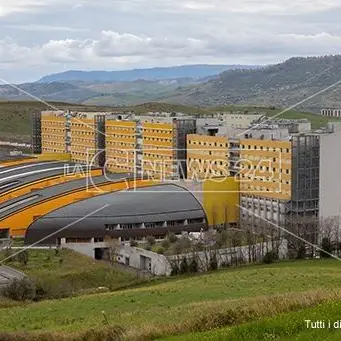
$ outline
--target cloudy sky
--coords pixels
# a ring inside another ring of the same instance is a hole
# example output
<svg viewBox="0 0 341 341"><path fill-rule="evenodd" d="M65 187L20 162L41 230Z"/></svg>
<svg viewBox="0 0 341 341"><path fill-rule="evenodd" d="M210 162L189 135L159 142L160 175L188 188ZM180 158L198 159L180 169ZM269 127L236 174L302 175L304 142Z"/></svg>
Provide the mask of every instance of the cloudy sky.
<svg viewBox="0 0 341 341"><path fill-rule="evenodd" d="M33 81L46 74L74 69L95 70L120 70L141 67L166 66L197 63L224 64L264 64L280 62L292 56L320 55L341 53L341 0L138 0L101 0L97 1L83 0L0 0L0 78L12 82Z"/></svg>

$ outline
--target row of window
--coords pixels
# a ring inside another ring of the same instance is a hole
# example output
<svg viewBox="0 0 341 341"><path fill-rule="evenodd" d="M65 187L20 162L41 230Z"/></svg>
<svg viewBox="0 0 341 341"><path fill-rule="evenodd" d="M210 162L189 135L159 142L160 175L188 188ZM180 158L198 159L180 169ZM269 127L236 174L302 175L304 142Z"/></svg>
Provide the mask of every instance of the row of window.
<svg viewBox="0 0 341 341"><path fill-rule="evenodd" d="M163 160L172 160L173 158L173 156L171 155L163 155L155 153L143 153L143 155L145 158L149 158Z"/></svg>
<svg viewBox="0 0 341 341"><path fill-rule="evenodd" d="M191 158L190 160L189 158L188 166L191 167L197 167L204 166L209 167L215 165L227 166L230 164L225 160L207 160L197 159Z"/></svg>
<svg viewBox="0 0 341 341"><path fill-rule="evenodd" d="M223 156L227 158L228 156L228 155L225 151L213 150L197 150L189 149L188 152L188 154L199 154L205 156L205 155L212 156Z"/></svg>
<svg viewBox="0 0 341 341"><path fill-rule="evenodd" d="M50 128L46 129L42 129L42 134L49 134L56 133L60 135L65 134L66 130L67 129L53 129Z"/></svg>
<svg viewBox="0 0 341 341"><path fill-rule="evenodd" d="M94 130L90 130L88 131L71 131L71 136L79 136L90 135L94 136L95 135L95 131Z"/></svg>
<svg viewBox="0 0 341 341"><path fill-rule="evenodd" d="M147 128L143 127L143 132L148 133L156 133L172 135L173 131L173 129L171 128L167 128L163 129L159 128L160 129L155 129Z"/></svg>
<svg viewBox="0 0 341 341"><path fill-rule="evenodd" d="M241 147L242 150L260 150L272 152L289 153L291 152L291 150L287 148L286 148L268 147L256 145L246 145L242 144Z"/></svg>
<svg viewBox="0 0 341 341"><path fill-rule="evenodd" d="M253 181L262 181L267 182L278 183L287 184L287 185L291 184L291 181L285 180L278 178L272 178L259 176L246 174L239 174L240 178L243 179Z"/></svg>
<svg viewBox="0 0 341 341"><path fill-rule="evenodd" d="M170 143L172 142L172 138L162 138L146 137L144 135L143 140L145 141L160 142L165 142Z"/></svg>
<svg viewBox="0 0 341 341"><path fill-rule="evenodd" d="M241 160L245 160L262 161L267 162L271 161L271 159L270 158L264 159L264 156L252 154L243 154L241 158ZM283 157L282 159L282 155L278 155L281 157L276 158L272 158L273 163L274 162L280 162L286 164L291 164L292 162L291 158Z"/></svg>
<svg viewBox="0 0 341 341"><path fill-rule="evenodd" d="M65 149L65 145L66 147L65 143L51 142L43 142L42 144L43 148L46 147L59 147Z"/></svg>
<svg viewBox="0 0 341 341"><path fill-rule="evenodd" d="M131 140L135 141L136 139L137 138L133 135L127 135L129 134L123 135L112 135L106 134L107 139L108 141L108 137L109 138L113 139L113 142L115 142L115 138L118 139L122 139Z"/></svg>
<svg viewBox="0 0 341 341"><path fill-rule="evenodd" d="M55 127L65 128L65 122L60 122L46 121L42 121L42 126L41 124L42 129L46 127L46 128L51 129L51 127L57 128Z"/></svg>
<svg viewBox="0 0 341 341"><path fill-rule="evenodd" d="M129 230L137 228L155 228L162 227L177 226L190 225L204 223L204 219L203 218L199 218L197 219L175 220L168 221L150 222L143 223L115 224L106 224L104 228L108 231L119 230Z"/></svg>
<svg viewBox="0 0 341 341"><path fill-rule="evenodd" d="M241 164L241 169L244 170L248 169L249 170L254 170L272 172L276 173L289 174L287 175L291 174L291 170L289 169L284 169L280 168L280 169L273 167L272 169L269 167L262 166L256 165L251 165Z"/></svg>
<svg viewBox="0 0 341 341"><path fill-rule="evenodd" d="M120 132L135 133L136 131L136 127L134 126L118 126L106 125L105 127L106 131L115 131Z"/></svg>
<svg viewBox="0 0 341 341"><path fill-rule="evenodd" d="M227 148L228 147L228 143L214 142L203 141L197 140L188 140L188 144L191 145L205 146L212 147L223 147Z"/></svg>
<svg viewBox="0 0 341 341"><path fill-rule="evenodd" d="M135 166L131 166L125 165L126 166L121 165L111 164L107 164L108 169L114 169L118 171L120 170L129 172L131 171L135 171Z"/></svg>
<svg viewBox="0 0 341 341"><path fill-rule="evenodd" d="M270 193L287 195L291 195L291 191L289 190L281 190L277 191L267 187L261 186L256 186L249 184L243 183L242 182L240 187L244 192L245 190L259 192L266 192Z"/></svg>

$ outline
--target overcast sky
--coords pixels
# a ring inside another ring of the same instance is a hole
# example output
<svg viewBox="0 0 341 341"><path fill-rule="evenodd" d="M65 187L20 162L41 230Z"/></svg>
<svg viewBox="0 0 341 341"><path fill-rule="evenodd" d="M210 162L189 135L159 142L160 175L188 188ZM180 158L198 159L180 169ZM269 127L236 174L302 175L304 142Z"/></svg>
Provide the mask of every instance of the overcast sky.
<svg viewBox="0 0 341 341"><path fill-rule="evenodd" d="M78 0L0 0L0 78L11 82L34 81L44 75L73 69L94 70L118 70L142 67L165 66L202 63L217 64L264 64L280 62L292 56L336 54L341 53L341 0L164 0Z"/></svg>

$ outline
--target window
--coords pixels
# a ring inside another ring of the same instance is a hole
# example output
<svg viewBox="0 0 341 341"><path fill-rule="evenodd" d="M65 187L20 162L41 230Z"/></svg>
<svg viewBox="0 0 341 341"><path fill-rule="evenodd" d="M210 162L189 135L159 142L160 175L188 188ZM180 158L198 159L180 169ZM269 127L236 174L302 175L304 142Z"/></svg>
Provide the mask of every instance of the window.
<svg viewBox="0 0 341 341"><path fill-rule="evenodd" d="M91 242L91 238L66 238L66 243L89 243Z"/></svg>
<svg viewBox="0 0 341 341"><path fill-rule="evenodd" d="M133 228L133 224L120 224L121 229L132 229Z"/></svg>
<svg viewBox="0 0 341 341"><path fill-rule="evenodd" d="M188 224L198 224L203 223L203 219L201 218L197 218L195 219L188 219Z"/></svg>
<svg viewBox="0 0 341 341"><path fill-rule="evenodd" d="M119 224L107 224L106 223L105 228L107 231L115 230L119 228L118 225Z"/></svg>

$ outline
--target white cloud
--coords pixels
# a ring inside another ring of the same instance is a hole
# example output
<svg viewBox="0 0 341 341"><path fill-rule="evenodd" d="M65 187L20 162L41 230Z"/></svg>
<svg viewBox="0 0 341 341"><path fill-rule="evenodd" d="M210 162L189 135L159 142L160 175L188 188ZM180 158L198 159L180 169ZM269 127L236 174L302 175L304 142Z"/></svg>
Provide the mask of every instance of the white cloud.
<svg viewBox="0 0 341 341"><path fill-rule="evenodd" d="M13 68L13 74L18 66L32 69L36 67L47 73L61 69L115 69L196 63L273 63L293 56L320 55L341 53L341 29L339 23L341 8L340 0L142 0L104 0L96 2L88 0L0 0L0 67Z"/></svg>
<svg viewBox="0 0 341 341"><path fill-rule="evenodd" d="M38 65L42 63L55 63L59 64L72 63L94 67L98 65L107 65L111 63L117 63L122 67L152 61L155 65L162 64L163 60L190 61L194 62L207 59L218 58L227 62L235 62L246 57L259 56L263 55L284 57L292 55L323 54L334 54L338 52L336 47L341 46L341 36L336 36L326 33L321 33L314 35L284 34L280 35L268 34L260 37L250 34L242 34L238 36L234 34L226 35L222 32L220 36L205 37L207 39L196 39L189 37L168 38L160 37L141 36L128 33L121 33L103 30L98 39L76 40L71 39L59 40L52 40L44 44L31 47L18 45L13 40L6 40L0 41L0 63L15 64L19 62L28 65Z"/></svg>
<svg viewBox="0 0 341 341"><path fill-rule="evenodd" d="M261 1L250 0L170 0L105 0L94 5L93 1L87 0L80 1L54 0L0 0L0 16L8 15L17 12L30 12L51 8L51 10L56 6L67 6L67 8L77 9L82 8L84 4L101 7L110 7L118 11L133 12L147 9L150 11L182 11L186 10L191 11L215 11L219 13L225 12L238 13L287 14L291 15L323 11L335 8L340 6L339 0L260 0Z"/></svg>

